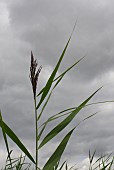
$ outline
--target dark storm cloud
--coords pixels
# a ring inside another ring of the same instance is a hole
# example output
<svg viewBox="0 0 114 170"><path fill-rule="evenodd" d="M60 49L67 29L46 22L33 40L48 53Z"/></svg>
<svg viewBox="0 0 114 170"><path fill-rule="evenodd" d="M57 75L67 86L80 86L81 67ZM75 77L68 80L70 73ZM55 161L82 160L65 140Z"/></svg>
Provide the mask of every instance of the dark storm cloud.
<svg viewBox="0 0 114 170"><path fill-rule="evenodd" d="M17 0L13 0L9 1L5 1L7 6L6 10L8 13L8 24L6 29L0 30L0 35L2 35L0 57L1 61L0 74L0 103L4 118L9 124L28 147L33 151L33 146L34 132L33 126L34 122L32 93L29 78L30 51L33 50L35 56L43 67L40 80L39 88L43 85L53 68L67 41L77 18L77 25L67 52L62 64L60 71L63 71L81 57L87 54L87 57L75 68L68 74L54 93L42 118L42 122L50 115L69 107L77 106L88 97L98 88L103 85L105 85L103 89L95 96L93 101L100 101L114 99L114 91L113 87L114 83L114 65L114 50L113 46L114 42L114 26L113 22L114 14L113 10L114 2L105 0L101 1L79 0L69 0L56 1L48 0L42 1L38 0L30 1L25 0L21 1ZM64 156L75 161L75 153L77 153L76 158L80 157L83 159L81 155L88 156L88 150L92 148L97 150L98 154L112 151L113 149L113 114L113 104L105 104L101 105L96 105L93 107L89 107L80 113L70 126L70 129L85 117L98 111L102 111L102 112L90 120L81 125L74 133L66 151ZM59 139L63 137L64 134L68 132L69 128L68 128L51 142L52 148L48 148L50 154L54 147L59 144ZM42 158L41 165L48 156L43 150L41 155L43 159ZM50 124L46 132L50 130L50 127L54 126L57 122L56 120L55 123Z"/></svg>

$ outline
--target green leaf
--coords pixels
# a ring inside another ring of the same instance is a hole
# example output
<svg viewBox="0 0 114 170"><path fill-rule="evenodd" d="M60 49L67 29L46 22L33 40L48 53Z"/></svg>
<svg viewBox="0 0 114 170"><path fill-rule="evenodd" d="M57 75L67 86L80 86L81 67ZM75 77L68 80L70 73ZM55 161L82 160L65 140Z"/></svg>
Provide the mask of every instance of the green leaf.
<svg viewBox="0 0 114 170"><path fill-rule="evenodd" d="M68 114L69 114L77 108L78 108L76 105L75 107L69 108L59 112L59 113L57 113L54 115L48 118L48 120L44 122L40 127L45 125L46 124L54 120L57 119ZM111 102L114 102L114 100L109 100L109 101L100 101L100 102L91 103L84 106L83 109L84 107L87 107L92 105L96 105L96 104L105 104L105 103L111 103ZM64 112L67 112L67 113L64 113ZM68 110L69 112L67 112ZM63 113L64 113L64 114Z"/></svg>
<svg viewBox="0 0 114 170"><path fill-rule="evenodd" d="M66 113L57 117L53 117L53 116L49 118L46 122L41 125L40 127L43 126L38 136L37 140L39 140L42 134L46 127L48 123L54 120L66 115L71 113L72 112L67 112L69 113ZM83 121L84 121L92 117L98 113L98 112L95 113L85 118L81 121L80 121L78 125ZM54 114L54 116L55 116L55 115Z"/></svg>
<svg viewBox="0 0 114 170"><path fill-rule="evenodd" d="M55 116L56 117L61 114L65 112L66 112L68 113L63 114L65 115L70 113L76 109L77 108L79 107L77 106L74 107L65 109L66 110L61 111L58 113L57 113L49 118L45 123L48 121L50 121L55 118L56 120ZM102 101L98 102L90 103L84 106L83 107L83 108L86 107L98 104L112 103L113 102L114 104L114 100L109 100L107 101ZM67 112L68 110L69 112ZM43 124L42 123L42 125L43 125Z"/></svg>
<svg viewBox="0 0 114 170"><path fill-rule="evenodd" d="M62 54L56 66L49 79L47 82L47 83L44 89L40 100L36 108L37 109L38 109L44 100L48 93L50 89L53 82L55 76L59 68L61 62L63 58L65 53L70 40L71 39L69 39Z"/></svg>
<svg viewBox="0 0 114 170"><path fill-rule="evenodd" d="M55 80L53 80L53 83L54 81L58 80L51 91L47 99L46 99L46 101L43 107L42 107L42 109L38 117L37 120L39 120L51 96L53 91L60 82L61 81L65 74L73 68L76 65L86 56L82 57L81 59L76 62L76 63L74 63L73 65L69 67L67 70L64 71L61 75L58 76ZM45 88L43 88L37 96L39 96L40 94L43 93L43 92ZM58 79L59 79L59 80Z"/></svg>
<svg viewBox="0 0 114 170"><path fill-rule="evenodd" d="M66 127L73 119L77 114L86 104L99 90L103 87L100 88L96 91L88 98L73 111L72 111L70 115L65 118L62 122L57 125L54 129L50 131L40 144L39 147L39 149L43 146L54 137Z"/></svg>
<svg viewBox="0 0 114 170"><path fill-rule="evenodd" d="M53 91L51 91L47 99L46 100L46 101L43 106L40 113L37 118L37 121L40 119L43 112L51 96L52 92Z"/></svg>
<svg viewBox="0 0 114 170"><path fill-rule="evenodd" d="M41 118L41 114L42 115L45 108L53 92L53 91L59 83L61 80L63 76L61 76L52 89L49 95L48 94L48 99L47 97L46 101L43 106L39 115L38 116L37 121Z"/></svg>
<svg viewBox="0 0 114 170"><path fill-rule="evenodd" d="M76 62L72 65L60 75L56 78L53 80L56 81L58 79L63 76L69 71L76 65L83 59L85 58L85 56L83 57Z"/></svg>
<svg viewBox="0 0 114 170"><path fill-rule="evenodd" d="M40 138L47 125L48 123L47 121L43 126L43 127L38 135L37 140L37 142Z"/></svg>
<svg viewBox="0 0 114 170"><path fill-rule="evenodd" d="M44 166L42 170L53 170L53 168L57 163L58 162L59 162L62 155L68 142L71 135L75 128L73 128L64 138L55 151Z"/></svg>
<svg viewBox="0 0 114 170"><path fill-rule="evenodd" d="M12 170L12 164L10 154L11 156L11 153L9 149L7 138L5 131L5 129L2 117L1 110L0 112L0 122L1 126L4 139L6 146L7 151L9 160L10 160L10 167Z"/></svg>
<svg viewBox="0 0 114 170"><path fill-rule="evenodd" d="M16 143L18 147L22 150L29 159L35 164L35 162L33 158L26 148L19 139L13 131L9 128L7 124L3 121L3 125L4 125L5 132L13 141L14 142ZM0 123L0 127L2 127L1 122Z"/></svg>
<svg viewBox="0 0 114 170"><path fill-rule="evenodd" d="M42 93L41 99L40 100L36 108L37 109L38 109L44 100L48 93L51 87L56 74L58 70L64 56L70 41L72 36L72 34L76 25L75 23L75 25L69 39L68 40L68 41L60 57L58 62L57 63L57 64L54 69L46 84L46 85L43 89L42 91L41 89L40 95Z"/></svg>
<svg viewBox="0 0 114 170"><path fill-rule="evenodd" d="M61 80L63 76L61 76L52 89L49 95L48 96L48 97L45 102L43 106L39 115L38 116L37 121L40 119L47 104L53 92L53 91Z"/></svg>
<svg viewBox="0 0 114 170"><path fill-rule="evenodd" d="M43 87L39 93L38 92L37 98L39 96L43 93L45 86L44 89Z"/></svg>

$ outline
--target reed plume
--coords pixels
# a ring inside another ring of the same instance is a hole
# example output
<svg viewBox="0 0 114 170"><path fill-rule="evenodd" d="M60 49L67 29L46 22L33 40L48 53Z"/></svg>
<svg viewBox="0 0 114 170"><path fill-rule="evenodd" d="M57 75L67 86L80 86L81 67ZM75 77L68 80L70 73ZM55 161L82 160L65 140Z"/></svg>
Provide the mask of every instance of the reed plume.
<svg viewBox="0 0 114 170"><path fill-rule="evenodd" d="M29 75L32 86L34 96L34 100L36 96L36 91L38 82L38 78L42 68L41 66L37 69L39 70L36 70L38 65L37 61L38 60L34 59L34 55L33 54L31 50L31 62L30 71L30 75Z"/></svg>

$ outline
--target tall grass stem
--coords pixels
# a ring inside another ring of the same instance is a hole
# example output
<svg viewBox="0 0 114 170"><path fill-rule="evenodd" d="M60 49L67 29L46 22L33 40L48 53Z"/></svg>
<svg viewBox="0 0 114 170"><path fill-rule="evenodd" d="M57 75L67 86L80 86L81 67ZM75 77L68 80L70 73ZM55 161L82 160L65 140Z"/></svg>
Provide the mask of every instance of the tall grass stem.
<svg viewBox="0 0 114 170"><path fill-rule="evenodd" d="M36 133L35 137L36 143L36 170L37 170L38 164L38 142L37 138L38 134L38 128L37 119L37 115L36 102L36 95L34 99L35 115L35 127Z"/></svg>

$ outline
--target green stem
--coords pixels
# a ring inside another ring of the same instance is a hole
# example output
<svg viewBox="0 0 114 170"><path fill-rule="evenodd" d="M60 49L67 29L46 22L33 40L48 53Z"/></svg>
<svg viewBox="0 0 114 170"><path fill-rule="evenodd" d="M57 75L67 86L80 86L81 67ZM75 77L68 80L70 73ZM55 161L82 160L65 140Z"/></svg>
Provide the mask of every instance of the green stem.
<svg viewBox="0 0 114 170"><path fill-rule="evenodd" d="M36 137L35 135L36 143L36 170L37 170L38 164L38 139L37 141L38 131L37 119L37 115L36 102L36 97L34 98L35 110L35 126L36 130L35 128L36 132Z"/></svg>

